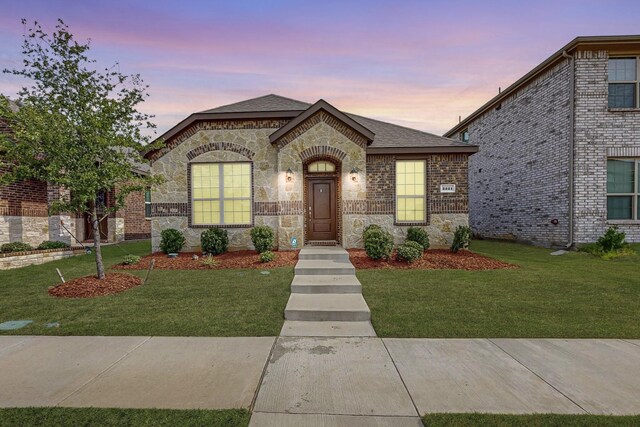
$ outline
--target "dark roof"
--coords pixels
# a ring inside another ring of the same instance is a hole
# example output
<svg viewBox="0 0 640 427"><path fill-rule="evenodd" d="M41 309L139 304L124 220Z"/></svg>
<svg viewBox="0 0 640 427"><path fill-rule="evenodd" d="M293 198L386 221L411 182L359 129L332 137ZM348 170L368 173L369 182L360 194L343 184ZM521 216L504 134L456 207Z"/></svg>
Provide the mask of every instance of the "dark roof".
<svg viewBox="0 0 640 427"><path fill-rule="evenodd" d="M604 49L608 47L624 51L636 52L640 44L640 35L622 35L618 36L585 36L577 37L557 51L540 64L490 100L443 135L446 137L452 136L465 128L474 120L498 104L517 90L531 82L535 78L561 61L565 55L576 50L585 49L592 49L597 50Z"/></svg>
<svg viewBox="0 0 640 427"><path fill-rule="evenodd" d="M313 105L309 103L273 94L269 94L192 114L158 138L168 140L197 121L201 121L221 119L257 119L272 118L295 119L300 116L304 119L304 113L314 108L334 109L334 115L342 115L342 120L348 125L369 139L373 133L373 140L367 149L367 153L372 154L417 153L426 152L465 152L472 153L477 151L477 146L466 144L456 140L417 130L377 120L339 111L323 100ZM284 135L288 129L283 130L286 126L274 133L276 139Z"/></svg>

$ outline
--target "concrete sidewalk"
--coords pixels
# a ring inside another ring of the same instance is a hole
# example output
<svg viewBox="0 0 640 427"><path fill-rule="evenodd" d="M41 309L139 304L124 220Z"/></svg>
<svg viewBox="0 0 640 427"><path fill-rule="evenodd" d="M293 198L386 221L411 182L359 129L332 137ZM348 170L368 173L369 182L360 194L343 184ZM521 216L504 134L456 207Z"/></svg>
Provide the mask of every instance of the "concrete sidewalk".
<svg viewBox="0 0 640 427"><path fill-rule="evenodd" d="M39 406L157 408L253 408L252 426L320 425L325 426L360 425L393 425L420 426L419 415L435 412L640 414L640 340L490 339L385 339L362 337L296 337L228 338L0 336L0 407Z"/></svg>

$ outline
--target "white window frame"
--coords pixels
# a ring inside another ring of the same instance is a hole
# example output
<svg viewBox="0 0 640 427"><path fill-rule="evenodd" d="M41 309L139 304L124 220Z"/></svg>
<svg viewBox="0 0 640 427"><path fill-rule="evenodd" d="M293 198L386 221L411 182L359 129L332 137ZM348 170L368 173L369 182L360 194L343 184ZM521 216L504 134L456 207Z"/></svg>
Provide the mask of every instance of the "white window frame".
<svg viewBox="0 0 640 427"><path fill-rule="evenodd" d="M253 208L253 173L252 162L238 161L236 162L194 162L190 163L190 168L191 180L190 184L191 188L191 216L190 220L192 225L197 227L220 226L252 226L254 217ZM250 178L250 197L224 197L224 164L248 164L250 170L249 174ZM193 195L193 165L217 165L219 176L219 198L195 198ZM194 217L195 212L193 208L195 201L219 201L220 211L220 223L195 224ZM235 201L236 200L249 200L250 212L249 222L245 223L225 223L224 216L224 206L225 200Z"/></svg>
<svg viewBox="0 0 640 427"><path fill-rule="evenodd" d="M612 60L621 59L634 59L636 66L636 79L627 81L610 81L608 75L608 70L607 73L607 107L614 110L639 109L640 107L640 56L628 55L621 56L613 56L609 57L609 61ZM610 86L617 84L635 84L635 98L633 107L613 107L609 106L609 101L608 94ZM609 62L608 63L609 68Z"/></svg>
<svg viewBox="0 0 640 427"><path fill-rule="evenodd" d="M460 138L461 142L465 143L469 143L470 137L468 128L466 128L460 132ZM466 139L465 137L466 134Z"/></svg>
<svg viewBox="0 0 640 427"><path fill-rule="evenodd" d="M394 216L396 224L422 224L427 222L427 163L425 159L398 159L395 164L394 179L395 208ZM424 192L422 196L415 195L411 196L404 195L400 197L397 193L397 164L400 162L422 162L424 165L423 169L424 173L424 180L423 184ZM424 202L423 205L423 220L399 220L398 217L399 198L409 199L410 198L422 198Z"/></svg>
<svg viewBox="0 0 640 427"><path fill-rule="evenodd" d="M609 157L606 161L613 160L626 161L634 163L634 175L633 192L629 193L609 193L607 190L607 221L612 223L630 221L640 221L640 213L638 210L638 201L640 198L639 178L640 170L640 158L629 158ZM632 197L632 217L629 219L608 219L608 196L613 196Z"/></svg>

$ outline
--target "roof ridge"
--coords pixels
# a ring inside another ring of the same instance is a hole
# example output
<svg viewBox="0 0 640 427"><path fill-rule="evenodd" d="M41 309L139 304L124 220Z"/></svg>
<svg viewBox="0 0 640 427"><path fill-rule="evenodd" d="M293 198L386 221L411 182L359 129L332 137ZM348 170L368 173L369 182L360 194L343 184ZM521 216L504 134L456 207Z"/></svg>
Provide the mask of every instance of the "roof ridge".
<svg viewBox="0 0 640 427"><path fill-rule="evenodd" d="M271 93L262 97L273 96L283 99L300 103L309 105L310 106L314 104L308 102L288 97L287 97L273 93Z"/></svg>
<svg viewBox="0 0 640 427"><path fill-rule="evenodd" d="M272 93L267 94L260 96L242 100L206 109L198 112L199 113L208 113L214 110L222 109L236 105L243 104L262 99L273 97L301 104L303 104L308 107L312 105L312 104L302 101L291 98L286 97Z"/></svg>
<svg viewBox="0 0 640 427"><path fill-rule="evenodd" d="M361 118L396 127L420 133L427 135L432 136L443 138L451 139L453 138L446 137L432 133L413 128L407 126L399 125L394 123L388 122L381 120L359 115L353 113L349 113L345 112L346 115L353 117L357 117Z"/></svg>

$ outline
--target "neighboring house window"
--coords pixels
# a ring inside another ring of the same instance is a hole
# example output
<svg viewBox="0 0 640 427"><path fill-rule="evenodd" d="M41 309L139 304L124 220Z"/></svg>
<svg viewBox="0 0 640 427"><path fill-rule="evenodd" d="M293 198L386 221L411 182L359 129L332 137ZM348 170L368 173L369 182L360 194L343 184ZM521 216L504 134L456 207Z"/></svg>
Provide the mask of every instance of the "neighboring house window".
<svg viewBox="0 0 640 427"><path fill-rule="evenodd" d="M251 190L252 186L251 167L250 163L195 163L191 165L192 205L192 225L244 225L251 224Z"/></svg>
<svg viewBox="0 0 640 427"><path fill-rule="evenodd" d="M396 218L397 222L421 222L425 221L425 178L426 160L419 160L415 161L396 161Z"/></svg>
<svg viewBox="0 0 640 427"><path fill-rule="evenodd" d="M145 218L151 218L152 214L151 207L151 189L147 188L144 193L145 201Z"/></svg>
<svg viewBox="0 0 640 427"><path fill-rule="evenodd" d="M469 133L468 129L464 129L460 134L460 138L462 142L467 143L469 142Z"/></svg>
<svg viewBox="0 0 640 427"><path fill-rule="evenodd" d="M608 65L608 77L609 83L608 104L609 108L638 108L639 87L638 86L638 58L610 58Z"/></svg>
<svg viewBox="0 0 640 427"><path fill-rule="evenodd" d="M607 167L607 219L612 220L625 220L640 219L640 159L609 159Z"/></svg>
<svg viewBox="0 0 640 427"><path fill-rule="evenodd" d="M308 172L314 173L323 172L335 172L335 166L333 163L326 161L319 161L309 164L308 168Z"/></svg>

